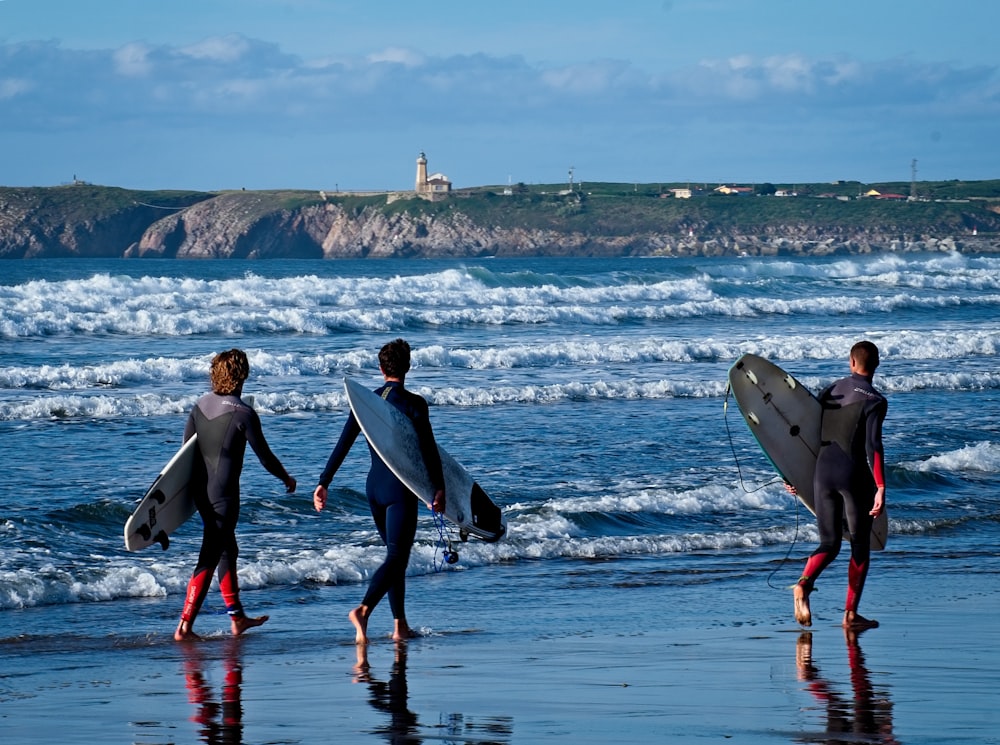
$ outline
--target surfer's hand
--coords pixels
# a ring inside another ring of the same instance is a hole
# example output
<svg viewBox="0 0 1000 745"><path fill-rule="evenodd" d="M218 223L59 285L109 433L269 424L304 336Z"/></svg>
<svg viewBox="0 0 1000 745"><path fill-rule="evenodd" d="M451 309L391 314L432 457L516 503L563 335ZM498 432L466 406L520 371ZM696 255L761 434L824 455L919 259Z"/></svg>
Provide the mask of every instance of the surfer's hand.
<svg viewBox="0 0 1000 745"><path fill-rule="evenodd" d="M874 505L869 514L874 517L878 517L880 515L884 508L885 487L879 487L876 492L874 500Z"/></svg>
<svg viewBox="0 0 1000 745"><path fill-rule="evenodd" d="M318 512L323 510L327 501L328 493L327 488L319 484L314 491L313 498L314 507Z"/></svg>
<svg viewBox="0 0 1000 745"><path fill-rule="evenodd" d="M786 491L793 495L797 495L797 489L790 483L786 481L784 483Z"/></svg>
<svg viewBox="0 0 1000 745"><path fill-rule="evenodd" d="M442 513L445 511L446 503L445 490L439 490L435 493L432 505L432 510L438 513Z"/></svg>
<svg viewBox="0 0 1000 745"><path fill-rule="evenodd" d="M284 482L286 487L286 493L294 493L296 489L297 485L297 481L294 477L288 476L287 480Z"/></svg>

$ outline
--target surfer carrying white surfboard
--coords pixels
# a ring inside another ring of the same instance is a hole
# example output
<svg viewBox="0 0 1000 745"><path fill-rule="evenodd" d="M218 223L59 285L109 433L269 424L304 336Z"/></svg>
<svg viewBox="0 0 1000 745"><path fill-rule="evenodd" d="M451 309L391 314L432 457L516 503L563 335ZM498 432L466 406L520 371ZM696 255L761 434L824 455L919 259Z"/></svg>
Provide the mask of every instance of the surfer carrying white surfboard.
<svg viewBox="0 0 1000 745"><path fill-rule="evenodd" d="M368 621L371 613L384 596L388 595L394 621L393 640L402 641L416 636L407 621L405 611L405 576L416 531L420 501L387 466L370 446L371 464L366 483L366 490L372 515L381 538L387 549L385 559L373 575L361 604L349 612L349 619L355 628L357 644L366 644ZM434 512L443 512L445 508L445 484L440 457L429 419L428 404L422 397L405 389L404 382L410 367L410 346L404 339L397 339L384 345L379 352L379 366L386 383L374 391L406 415L412 421L418 437L420 450L435 491L433 505ZM351 413L321 475L313 496L316 511L322 511L327 502L329 485L361 431L355 415Z"/></svg>
<svg viewBox="0 0 1000 745"><path fill-rule="evenodd" d="M818 397L822 407L821 442L814 476L814 506L821 543L807 561L802 575L793 589L795 619L803 626L811 626L810 595L819 576L840 552L845 521L851 544L851 558L848 570L848 585L843 622L844 628L859 631L878 626L878 622L861 616L858 610L870 563L872 521L885 509L884 450L882 440L882 428L887 409L887 400L872 385L873 375L879 364L879 349L871 341L860 341L851 348L849 360L851 375L835 382L822 391Z"/></svg>
<svg viewBox="0 0 1000 745"><path fill-rule="evenodd" d="M268 621L268 616L250 617L246 615L240 600L236 566L238 551L235 531L239 516L241 471L246 447L248 443L264 467L283 482L288 493L295 492L296 482L273 453L265 440L258 414L241 399L243 385L250 372L246 354L242 350L232 349L214 356L211 365L212 392L201 397L190 414L185 429L185 442L197 433L199 450L192 479L200 487L194 489L194 499L204 525L203 539L197 564L187 588L181 619L174 635L176 641L198 639L192 627L210 586L213 572L218 569L219 587L230 618L233 636Z"/></svg>

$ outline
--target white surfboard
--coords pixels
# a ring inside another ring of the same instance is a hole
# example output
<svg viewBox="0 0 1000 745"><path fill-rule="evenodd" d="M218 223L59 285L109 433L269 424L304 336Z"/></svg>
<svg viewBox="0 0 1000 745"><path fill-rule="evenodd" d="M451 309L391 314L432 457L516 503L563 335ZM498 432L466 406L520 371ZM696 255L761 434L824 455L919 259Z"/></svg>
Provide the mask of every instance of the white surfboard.
<svg viewBox="0 0 1000 745"><path fill-rule="evenodd" d="M189 489L195 458L200 457L196 434L183 445L162 470L139 503L123 528L126 550L137 551L158 542L165 551L168 546L170 535L197 511L192 491Z"/></svg>
<svg viewBox="0 0 1000 745"><path fill-rule="evenodd" d="M158 542L165 551L169 545L169 536L195 514L197 510L190 482L196 457L201 457L197 444L197 434L185 443L163 468L136 507L124 526L124 537L127 550L137 551ZM254 407L254 396L248 394L241 399L247 406Z"/></svg>
<svg viewBox="0 0 1000 745"><path fill-rule="evenodd" d="M815 515L813 480L821 439L821 422L822 406L817 398L792 376L773 363L756 355L748 354L739 358L729 371L730 388L747 424L763 450L783 479L793 485L801 502ZM888 536L888 511L884 509L872 524L871 547L875 550L884 550Z"/></svg>
<svg viewBox="0 0 1000 745"><path fill-rule="evenodd" d="M410 419L394 406L356 381L345 378L345 388L352 411L369 443L394 474L428 506L432 505L434 492L420 449L416 431ZM501 511L465 469L439 444L438 447L445 481L446 507L444 516L458 527L463 540L470 534L491 542L499 540L506 532L506 522Z"/></svg>

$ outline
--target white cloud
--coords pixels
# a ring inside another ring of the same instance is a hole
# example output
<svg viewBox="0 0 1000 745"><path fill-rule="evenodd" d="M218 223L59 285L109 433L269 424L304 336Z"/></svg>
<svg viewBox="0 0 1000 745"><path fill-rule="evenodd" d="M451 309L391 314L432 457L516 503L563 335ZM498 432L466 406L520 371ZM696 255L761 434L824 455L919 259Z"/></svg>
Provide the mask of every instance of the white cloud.
<svg viewBox="0 0 1000 745"><path fill-rule="evenodd" d="M223 63L232 63L237 61L250 50L250 42L243 36L233 34L222 37L216 37L203 40L195 44L179 48L177 53L199 60L206 60Z"/></svg>
<svg viewBox="0 0 1000 745"><path fill-rule="evenodd" d="M766 75L770 85L779 90L809 92L813 91L815 87L816 71L813 63L798 55L790 55L788 56L774 56L764 59L761 66Z"/></svg>
<svg viewBox="0 0 1000 745"><path fill-rule="evenodd" d="M152 68L149 59L150 49L143 43L131 43L114 52L113 57L117 72L122 75L132 77L143 77L149 74Z"/></svg>
<svg viewBox="0 0 1000 745"><path fill-rule="evenodd" d="M590 63L573 65L540 72L540 79L543 84L553 89L575 95L601 95L613 89L626 75L628 66L626 63L611 61L595 61Z"/></svg>
<svg viewBox="0 0 1000 745"><path fill-rule="evenodd" d="M427 59L421 54L411 50L398 47L392 47L381 51L368 55L367 59L371 64L386 63L400 64L408 67L417 67L423 65Z"/></svg>
<svg viewBox="0 0 1000 745"><path fill-rule="evenodd" d="M814 142L845 141L838 149L846 153L877 142L897 160L921 156L919 149L896 136L900 130L913 129L908 142L927 140L927 131L941 132L935 146L940 150L970 141L1000 116L1000 77L997 66L962 67L901 57L875 61L794 53L778 55L729 55L653 69L614 59L598 58L567 64L480 53L444 56L396 45L352 55L337 48L326 58L302 59L267 41L234 35L208 38L188 46L153 45L136 42L112 50L67 48L53 41L0 44L0 137L29 131L39 138L82 142L88 132L126 132L134 142L172 142L182 130L196 142L222 132L245 143L260 141L287 143L379 141L412 150L437 148L435 159L451 177L458 177L457 156L444 157L450 147L495 152L497 179L506 179L505 160L520 158L528 143L540 143L534 157L585 167L577 151L627 168L631 156L638 171L658 159L676 170L681 160L704 157L698 147L706 142L721 171L753 154L775 160L785 148L817 158ZM799 155L788 161L805 169L808 164ZM688 178L706 174L692 165ZM349 156L369 160L371 152ZM986 161L990 148L978 148Z"/></svg>
<svg viewBox="0 0 1000 745"><path fill-rule="evenodd" d="M0 80L0 100L13 98L28 91L33 87L29 80L14 78Z"/></svg>

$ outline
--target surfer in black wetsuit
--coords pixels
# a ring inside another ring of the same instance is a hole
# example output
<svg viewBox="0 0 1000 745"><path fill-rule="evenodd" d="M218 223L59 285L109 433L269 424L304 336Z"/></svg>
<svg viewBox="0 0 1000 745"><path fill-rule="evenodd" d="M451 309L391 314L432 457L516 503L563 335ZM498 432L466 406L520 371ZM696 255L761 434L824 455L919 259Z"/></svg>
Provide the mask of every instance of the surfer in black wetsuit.
<svg viewBox="0 0 1000 745"><path fill-rule="evenodd" d="M238 551L235 530L238 521L240 502L240 478L246 445L250 445L264 467L283 482L288 492L294 492L297 484L270 449L263 435L260 419L256 412L240 399L243 385L249 374L249 365L245 353L237 348L216 355L211 364L212 392L201 397L189 416L185 429L185 442L197 433L200 456L195 462L200 472L192 475L192 483L199 479L205 489L195 489L195 501L204 525L203 539L197 565L188 586L180 622L173 637L179 641L198 638L191 629L210 586L213 572L217 568L221 593L231 620L232 634L237 635L268 620L268 616L247 617L240 601L236 566Z"/></svg>
<svg viewBox="0 0 1000 745"><path fill-rule="evenodd" d="M391 471L372 448L371 465L366 483L366 490L372 515L381 538L387 549L385 560L373 575L361 604L348 614L356 632L356 644L367 644L367 627L369 615L387 593L394 619L393 639L400 641L416 636L408 624L405 613L405 575L416 531L419 500ZM404 339L397 339L383 346L379 353L379 365L386 383L375 391L411 419L418 435L421 450L435 493L433 504L434 511L443 513L445 506L444 482L440 458L431 427L427 403L422 397L405 389L404 380L410 366L410 347ZM316 510L320 511L326 506L329 485L361 430L355 416L351 412L314 492L313 499Z"/></svg>
<svg viewBox="0 0 1000 745"><path fill-rule="evenodd" d="M850 354L850 376L837 381L820 393L819 398L822 405L821 445L817 460L814 481L814 505L821 543L807 561L803 574L794 587L795 619L803 626L811 626L810 595L819 576L840 552L845 521L850 536L851 552L843 627L858 631L879 626L878 622L863 617L857 612L869 568L872 521L884 510L885 486L882 429L888 402L872 385L873 375L879 364L879 350L871 341L860 341L852 347Z"/></svg>

